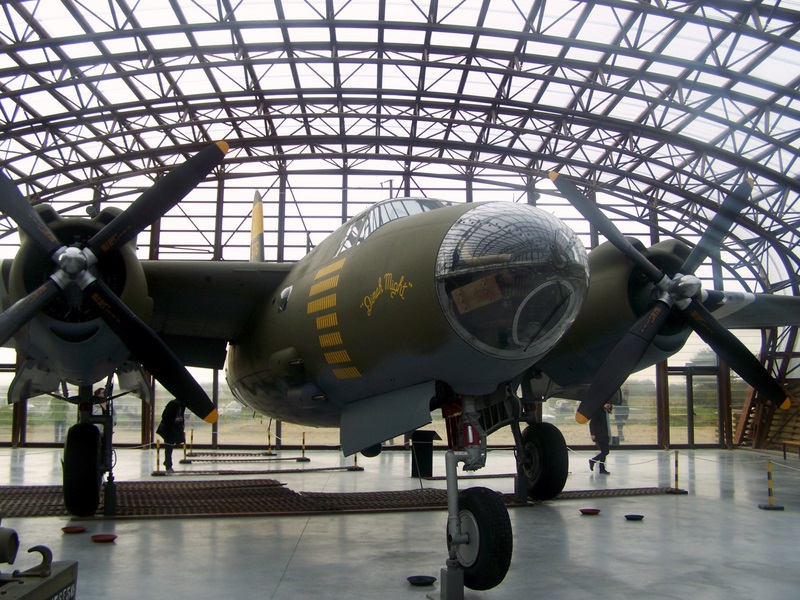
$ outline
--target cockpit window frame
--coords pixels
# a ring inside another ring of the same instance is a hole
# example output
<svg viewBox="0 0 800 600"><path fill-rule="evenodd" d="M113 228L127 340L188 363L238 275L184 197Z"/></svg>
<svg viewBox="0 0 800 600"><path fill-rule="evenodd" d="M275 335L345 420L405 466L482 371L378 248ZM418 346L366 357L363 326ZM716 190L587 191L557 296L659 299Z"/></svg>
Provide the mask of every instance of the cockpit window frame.
<svg viewBox="0 0 800 600"><path fill-rule="evenodd" d="M370 235L387 223L416 214L419 214L455 204L449 201L429 198L397 198L383 201L376 204L356 217L351 223L338 250L337 255L364 242Z"/></svg>

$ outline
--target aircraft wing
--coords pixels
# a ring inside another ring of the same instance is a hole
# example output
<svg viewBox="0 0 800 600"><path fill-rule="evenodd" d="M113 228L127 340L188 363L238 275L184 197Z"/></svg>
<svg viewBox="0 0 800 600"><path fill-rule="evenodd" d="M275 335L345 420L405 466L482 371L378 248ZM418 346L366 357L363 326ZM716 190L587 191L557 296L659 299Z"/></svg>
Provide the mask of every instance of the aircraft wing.
<svg viewBox="0 0 800 600"><path fill-rule="evenodd" d="M727 328L763 328L781 326L800 326L800 297L774 294L757 294L732 292L710 291L707 299L703 301L703 305Z"/></svg>
<svg viewBox="0 0 800 600"><path fill-rule="evenodd" d="M186 366L222 368L228 341L236 340L256 310L266 304L270 295L283 281L294 264L288 263L217 262L203 261L159 261L142 261L150 296L153 300L153 312L148 324L174 351Z"/></svg>

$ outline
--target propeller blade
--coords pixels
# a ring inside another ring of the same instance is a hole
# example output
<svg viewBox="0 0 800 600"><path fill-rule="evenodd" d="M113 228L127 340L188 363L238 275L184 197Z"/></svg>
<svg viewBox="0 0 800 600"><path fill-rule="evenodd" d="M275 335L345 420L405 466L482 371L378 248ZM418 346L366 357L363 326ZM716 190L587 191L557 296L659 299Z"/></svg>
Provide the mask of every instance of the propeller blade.
<svg viewBox="0 0 800 600"><path fill-rule="evenodd" d="M570 181L553 171L548 174L550 178L559 190L581 214L653 281L659 284L664 278L663 273L642 254L638 251L605 214Z"/></svg>
<svg viewBox="0 0 800 600"><path fill-rule="evenodd" d="M222 160L228 149L228 143L220 141L204 149L156 181L153 186L144 192L121 214L115 218L92 238L87 245L98 258L102 253L106 253L128 242L172 208L210 173Z"/></svg>
<svg viewBox="0 0 800 600"><path fill-rule="evenodd" d="M694 300L685 308L679 309L685 320L702 339L739 375L751 386L780 408L785 410L791 407L791 399L784 389L771 375L741 341L717 321L709 311L698 301Z"/></svg>
<svg viewBox="0 0 800 600"><path fill-rule="evenodd" d="M206 422L213 423L218 420L218 413L209 397L174 353L155 332L142 321L100 280L94 280L86 289L87 297L100 311L104 320L131 352L134 358L139 362L175 397L181 400L189 410Z"/></svg>
<svg viewBox="0 0 800 600"><path fill-rule="evenodd" d="M724 200L709 224L708 228L683 264L679 272L685 274L693 273L710 254L720 249L722 241L729 232L735 218L745 207L754 185L753 179L747 178L732 191Z"/></svg>
<svg viewBox="0 0 800 600"><path fill-rule="evenodd" d="M576 412L576 421L581 424L586 423L620 388L633 371L654 338L670 314L670 305L660 300L632 326L609 355L590 386L585 397L580 403Z"/></svg>
<svg viewBox="0 0 800 600"><path fill-rule="evenodd" d="M37 245L49 256L53 255L63 244L58 240L36 211L19 191L17 186L0 170L0 209L17 224L18 228L34 240Z"/></svg>
<svg viewBox="0 0 800 600"><path fill-rule="evenodd" d="M44 284L23 298L19 300L6 310L0 313L0 346L4 345L15 333L29 321L57 295L61 289L52 279L48 279Z"/></svg>

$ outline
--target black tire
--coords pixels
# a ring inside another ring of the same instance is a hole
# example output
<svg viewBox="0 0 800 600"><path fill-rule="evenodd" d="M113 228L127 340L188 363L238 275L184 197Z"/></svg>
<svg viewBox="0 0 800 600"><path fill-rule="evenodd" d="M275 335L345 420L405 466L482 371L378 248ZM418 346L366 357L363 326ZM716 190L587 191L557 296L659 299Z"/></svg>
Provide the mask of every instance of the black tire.
<svg viewBox="0 0 800 600"><path fill-rule="evenodd" d="M534 500L548 500L554 498L563 490L568 476L569 464L568 449L563 436L559 429L550 423L531 423L522 433L523 444L526 463L523 468L528 481L527 490L528 497Z"/></svg>
<svg viewBox="0 0 800 600"><path fill-rule="evenodd" d="M63 494L65 506L69 513L78 516L89 516L95 514L99 506L102 475L100 468L101 436L99 429L91 423L80 423L70 427L65 445L63 465Z"/></svg>
<svg viewBox="0 0 800 600"><path fill-rule="evenodd" d="M495 587L503 581L509 569L513 548L513 534L508 511L500 495L496 492L486 488L479 487L467 489L459 493L459 510L462 532L469 536L469 543L457 545L456 557L464 573L464 586L474 590L487 590ZM448 551L452 545L448 534Z"/></svg>

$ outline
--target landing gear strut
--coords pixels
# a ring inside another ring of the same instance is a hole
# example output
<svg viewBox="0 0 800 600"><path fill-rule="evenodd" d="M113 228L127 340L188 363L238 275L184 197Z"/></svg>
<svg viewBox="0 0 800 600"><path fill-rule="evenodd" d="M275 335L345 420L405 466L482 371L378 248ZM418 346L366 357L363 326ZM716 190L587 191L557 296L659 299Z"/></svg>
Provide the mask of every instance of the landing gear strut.
<svg viewBox="0 0 800 600"><path fill-rule="evenodd" d="M463 600L463 586L477 590L491 589L502 582L509 568L513 549L513 535L510 520L506 506L499 494L486 488L471 488L458 492L458 463L464 463L464 470L473 471L484 467L486 459L486 445L485 436L477 414L470 399L463 399L462 412L450 412L448 418L451 425L457 422L459 426L457 434L451 426L448 433L451 449L445 454L448 507L447 539L448 555L446 566L441 572L441 600Z"/></svg>
<svg viewBox="0 0 800 600"><path fill-rule="evenodd" d="M501 496L488 488L472 488L458 492L458 464L463 462L465 471L474 471L486 465L486 436L504 426L510 426L514 435L519 476L517 498L522 501L551 499L563 490L568 474L568 450L561 431L549 423L533 422L533 414L524 413L519 399L507 391L500 397L453 397L453 402L441 406L447 425L449 450L446 454L446 471L448 510L447 541L449 555L441 575L441 600L463 600L463 587L478 590L490 589L502 583L509 568L513 549L513 536L508 511ZM520 427L520 421L529 423L523 431Z"/></svg>

